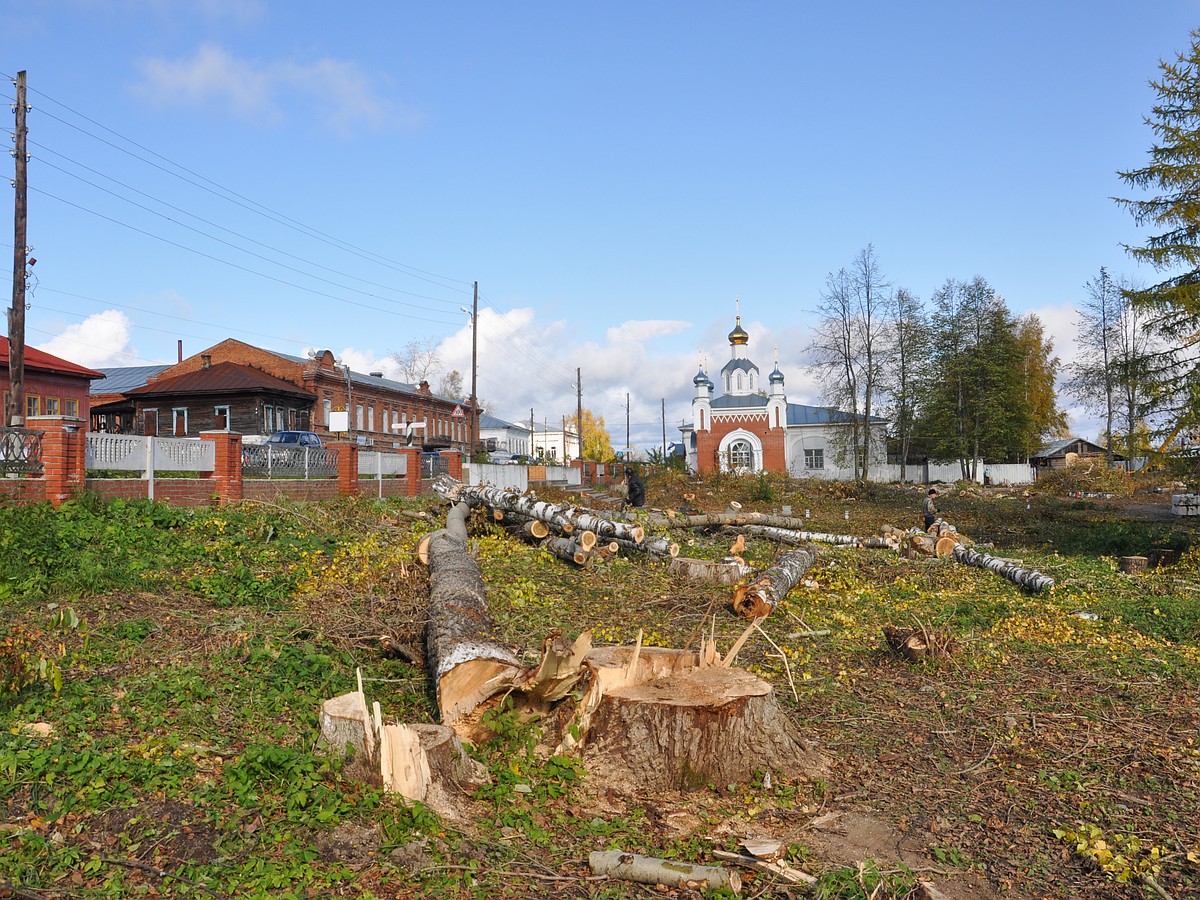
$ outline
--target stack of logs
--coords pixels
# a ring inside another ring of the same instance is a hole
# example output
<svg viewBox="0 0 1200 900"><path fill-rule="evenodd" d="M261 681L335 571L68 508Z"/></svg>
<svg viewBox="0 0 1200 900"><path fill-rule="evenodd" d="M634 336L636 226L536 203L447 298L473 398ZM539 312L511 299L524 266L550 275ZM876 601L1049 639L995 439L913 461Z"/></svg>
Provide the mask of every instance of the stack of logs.
<svg viewBox="0 0 1200 900"><path fill-rule="evenodd" d="M673 558L679 554L679 545L663 537L647 535L642 525L599 515L585 508L539 501L535 497L484 485L472 486L462 484L447 476L440 476L432 486L436 492L455 502L463 502L472 507L488 507L494 519L513 535L537 544L557 558L585 568L603 562L625 549L663 558ZM424 562L428 560L423 544L419 551Z"/></svg>

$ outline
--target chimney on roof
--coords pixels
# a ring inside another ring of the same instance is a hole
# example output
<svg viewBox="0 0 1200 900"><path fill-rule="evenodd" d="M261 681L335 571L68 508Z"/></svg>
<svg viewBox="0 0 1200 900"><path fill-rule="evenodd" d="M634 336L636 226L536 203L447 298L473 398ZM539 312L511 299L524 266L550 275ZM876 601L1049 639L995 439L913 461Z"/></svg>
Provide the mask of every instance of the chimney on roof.
<svg viewBox="0 0 1200 900"><path fill-rule="evenodd" d="M177 341L177 362L183 362L183 343L181 339Z"/></svg>
<svg viewBox="0 0 1200 900"><path fill-rule="evenodd" d="M422 380L419 385L418 390L423 393L427 394L431 392L429 382L426 380Z"/></svg>
<svg viewBox="0 0 1200 900"><path fill-rule="evenodd" d="M201 355L201 369L203 370L210 369L212 361L211 355L207 354Z"/></svg>
<svg viewBox="0 0 1200 900"><path fill-rule="evenodd" d="M383 378L383 371L373 371L368 374L372 377Z"/></svg>

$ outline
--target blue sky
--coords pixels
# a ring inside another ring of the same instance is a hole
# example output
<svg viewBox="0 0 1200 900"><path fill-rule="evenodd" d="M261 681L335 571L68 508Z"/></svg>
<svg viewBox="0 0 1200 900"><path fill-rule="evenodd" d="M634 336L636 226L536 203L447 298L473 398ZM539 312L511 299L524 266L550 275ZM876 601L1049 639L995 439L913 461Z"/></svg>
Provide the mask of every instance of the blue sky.
<svg viewBox="0 0 1200 900"><path fill-rule="evenodd" d="M857 3L376 3L333 5L302 0L5 0L4 76L27 69L30 101L29 240L37 261L27 315L27 343L93 367L168 362L230 337L289 353L327 347L358 370L396 371L387 356L414 340L433 342L446 366L469 374L471 282L480 282L479 393L502 418L556 422L575 409L575 373L581 369L584 405L605 417L616 445L624 444L626 394L635 446L661 443L664 399L669 441L690 413L691 381L702 353L720 368L737 297L755 361L769 371L777 344L790 400L818 404L822 399L803 362L825 277L872 243L887 280L926 299L948 278L985 277L1016 313L1038 312L1065 360L1073 356L1073 311L1098 268L1148 281L1120 248L1143 237L1109 197L1128 194L1115 172L1145 161L1157 63L1184 49L1200 20L1199 2ZM1072 408L1076 431L1094 437L1095 420Z"/></svg>

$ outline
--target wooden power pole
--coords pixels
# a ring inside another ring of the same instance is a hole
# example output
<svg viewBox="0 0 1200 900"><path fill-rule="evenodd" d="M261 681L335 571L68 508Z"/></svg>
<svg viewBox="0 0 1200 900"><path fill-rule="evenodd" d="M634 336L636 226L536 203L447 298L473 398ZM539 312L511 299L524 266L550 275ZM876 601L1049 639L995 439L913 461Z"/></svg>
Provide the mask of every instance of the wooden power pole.
<svg viewBox="0 0 1200 900"><path fill-rule="evenodd" d="M469 428L470 446L467 456L467 461L473 461L479 440L479 415L476 408L477 400L477 356L478 326L478 284L477 280L474 284L474 294L471 320L472 330L472 364L470 406L471 423Z"/></svg>
<svg viewBox="0 0 1200 900"><path fill-rule="evenodd" d="M17 73L15 115L15 212L12 304L8 319L10 400L6 418L7 425L21 426L25 424L24 366L27 248L27 135L26 70Z"/></svg>
<svg viewBox="0 0 1200 900"><path fill-rule="evenodd" d="M579 445L578 454L578 458L583 459L583 421L582 398L581 373L581 368L577 368L577 428Z"/></svg>

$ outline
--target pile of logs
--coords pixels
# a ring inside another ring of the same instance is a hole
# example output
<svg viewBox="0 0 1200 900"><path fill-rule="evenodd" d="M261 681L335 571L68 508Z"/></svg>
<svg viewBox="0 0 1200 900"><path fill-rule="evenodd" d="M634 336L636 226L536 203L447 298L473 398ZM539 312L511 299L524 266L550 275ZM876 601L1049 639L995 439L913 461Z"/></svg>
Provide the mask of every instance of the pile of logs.
<svg viewBox="0 0 1200 900"><path fill-rule="evenodd" d="M637 523L599 515L588 509L567 504L552 504L518 492L485 485L465 485L444 474L435 479L432 490L452 501L465 503L471 507L488 507L495 520L516 536L536 542L557 558L582 566L603 562L623 549L663 558L673 558L679 554L679 545L662 536L647 535L644 527Z"/></svg>

